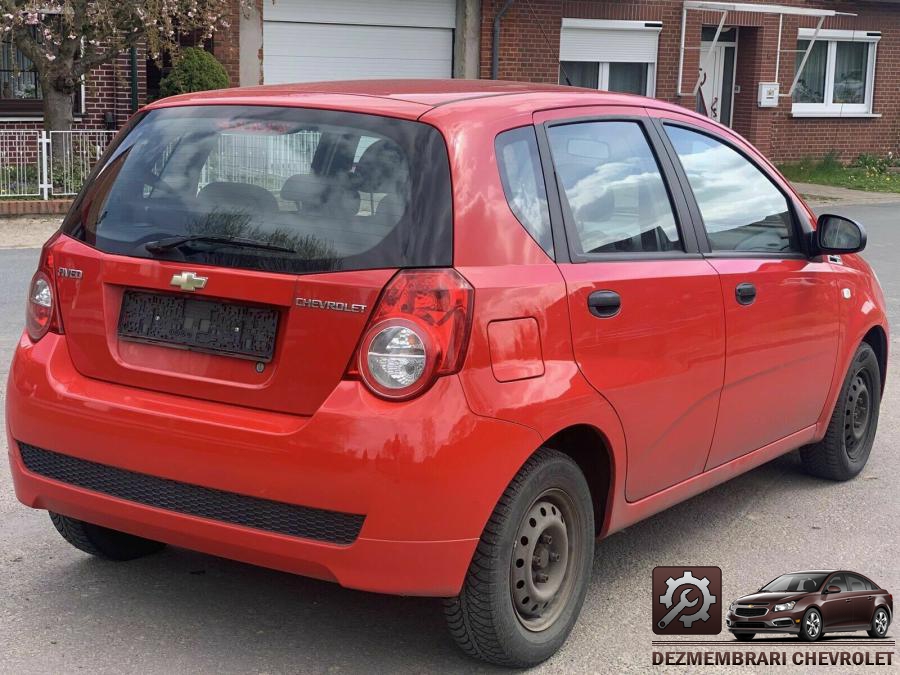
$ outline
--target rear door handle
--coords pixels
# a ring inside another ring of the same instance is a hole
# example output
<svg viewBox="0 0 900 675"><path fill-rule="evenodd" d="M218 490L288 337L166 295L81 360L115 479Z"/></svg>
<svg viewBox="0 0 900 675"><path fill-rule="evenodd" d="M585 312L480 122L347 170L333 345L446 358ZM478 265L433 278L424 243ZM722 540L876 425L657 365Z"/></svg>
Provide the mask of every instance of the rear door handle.
<svg viewBox="0 0 900 675"><path fill-rule="evenodd" d="M735 296L738 303L742 305L747 305L751 304L755 301L757 294L757 288L751 283L746 282L737 285L735 289Z"/></svg>
<svg viewBox="0 0 900 675"><path fill-rule="evenodd" d="M618 293L608 290L600 290L590 294L587 302L589 310L594 317L603 318L607 318L617 315L621 308L621 298Z"/></svg>

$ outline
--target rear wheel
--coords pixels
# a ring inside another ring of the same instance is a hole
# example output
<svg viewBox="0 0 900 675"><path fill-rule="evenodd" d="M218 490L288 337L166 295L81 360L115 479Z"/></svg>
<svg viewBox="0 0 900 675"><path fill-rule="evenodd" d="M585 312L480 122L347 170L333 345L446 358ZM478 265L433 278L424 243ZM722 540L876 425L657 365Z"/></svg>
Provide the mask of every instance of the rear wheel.
<svg viewBox="0 0 900 675"><path fill-rule="evenodd" d="M804 641L812 642L817 640L821 637L823 630L822 616L817 609L811 608L806 612L801 620L799 638Z"/></svg>
<svg viewBox="0 0 900 675"><path fill-rule="evenodd" d="M755 635L754 633L734 633L734 636L738 642L739 641L743 642L750 641L754 639Z"/></svg>
<svg viewBox="0 0 900 675"><path fill-rule="evenodd" d="M881 391L881 376L877 358L870 345L862 342L854 355L825 436L820 442L800 448L800 455L807 470L818 477L841 481L848 480L856 476L866 464L873 444L878 421Z"/></svg>
<svg viewBox="0 0 900 675"><path fill-rule="evenodd" d="M152 554L164 548L165 544L88 523L51 512L50 517L54 525L63 538L79 550L103 559L118 561L126 561Z"/></svg>
<svg viewBox="0 0 900 675"><path fill-rule="evenodd" d="M888 627L890 623L890 618L888 612L883 608L879 608L875 613L870 629L868 631L868 636L875 638L884 638L887 633Z"/></svg>
<svg viewBox="0 0 900 675"><path fill-rule="evenodd" d="M587 483L578 466L566 455L546 448L540 450L528 460L504 492L485 528L459 595L444 601L445 615L451 632L459 646L469 655L500 665L522 667L535 665L547 659L563 644L578 617L589 581L593 555L594 537L593 505Z"/></svg>

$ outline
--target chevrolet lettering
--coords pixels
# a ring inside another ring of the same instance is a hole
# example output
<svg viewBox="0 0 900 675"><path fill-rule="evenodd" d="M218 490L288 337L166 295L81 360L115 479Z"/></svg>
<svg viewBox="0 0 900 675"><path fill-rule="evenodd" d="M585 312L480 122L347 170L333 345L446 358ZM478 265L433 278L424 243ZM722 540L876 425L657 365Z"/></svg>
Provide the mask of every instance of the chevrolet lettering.
<svg viewBox="0 0 900 675"><path fill-rule="evenodd" d="M367 305L335 301L328 301L317 299L297 297L296 300L296 305L302 308L306 308L337 311L353 313L363 313L367 310Z"/></svg>

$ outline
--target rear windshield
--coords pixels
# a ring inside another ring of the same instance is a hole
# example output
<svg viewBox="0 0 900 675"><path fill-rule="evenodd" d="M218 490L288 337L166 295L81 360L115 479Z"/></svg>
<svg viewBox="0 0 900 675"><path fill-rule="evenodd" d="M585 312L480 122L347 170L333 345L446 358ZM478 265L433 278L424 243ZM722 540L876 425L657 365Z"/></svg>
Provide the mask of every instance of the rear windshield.
<svg viewBox="0 0 900 675"><path fill-rule="evenodd" d="M363 114L295 108L242 106L195 106L153 110L142 116L110 151L81 193L62 226L66 233L107 253L290 273L452 265L452 224L449 164L443 137L432 127L416 122Z"/></svg>

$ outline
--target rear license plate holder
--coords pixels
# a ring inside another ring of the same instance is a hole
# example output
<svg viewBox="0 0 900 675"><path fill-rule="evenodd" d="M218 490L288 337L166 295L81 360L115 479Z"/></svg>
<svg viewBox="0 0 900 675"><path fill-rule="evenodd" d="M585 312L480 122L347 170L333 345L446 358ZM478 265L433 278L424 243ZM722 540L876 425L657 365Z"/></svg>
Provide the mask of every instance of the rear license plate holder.
<svg viewBox="0 0 900 675"><path fill-rule="evenodd" d="M191 297L177 294L124 290L118 325L118 336L123 340L158 344L163 346L203 352L269 363L273 357L278 325L279 312L274 308L216 299Z"/></svg>

